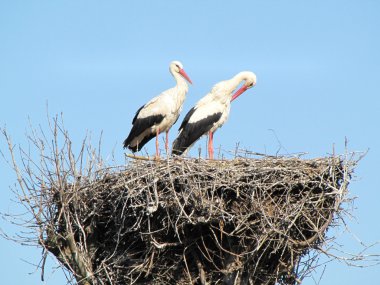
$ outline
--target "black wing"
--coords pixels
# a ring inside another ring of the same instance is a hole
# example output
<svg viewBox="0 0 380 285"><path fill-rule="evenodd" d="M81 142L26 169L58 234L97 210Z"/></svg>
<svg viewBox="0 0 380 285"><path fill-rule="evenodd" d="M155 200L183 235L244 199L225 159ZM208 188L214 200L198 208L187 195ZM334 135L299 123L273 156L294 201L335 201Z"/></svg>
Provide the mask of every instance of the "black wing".
<svg viewBox="0 0 380 285"><path fill-rule="evenodd" d="M139 142L138 147L136 146L129 146L133 139L139 136L148 129L149 129L155 125L161 123L165 116L163 115L154 115L144 118L137 118L137 113L135 117L133 120L133 126L128 136L124 141L123 146L124 144L124 148L128 148L132 150L134 152L139 150L151 139L155 136L155 133L150 133L146 136ZM140 107L140 109L138 112L142 109Z"/></svg>
<svg viewBox="0 0 380 285"><path fill-rule="evenodd" d="M128 147L132 152L140 151L145 144L153 138L154 138L156 134L154 133L150 133L149 135L144 137L140 143L139 141L139 144L134 146L130 146L129 144L129 146L124 144L124 148Z"/></svg>
<svg viewBox="0 0 380 285"><path fill-rule="evenodd" d="M144 105L140 107L137 111L132 121L132 124L134 124L140 111L146 106Z"/></svg>
<svg viewBox="0 0 380 285"><path fill-rule="evenodd" d="M191 116L190 112L194 113L193 109L189 111L181 125L180 130L182 130L178 136L173 143L173 149L172 153L176 155L181 155L188 148L197 140L203 135L207 133L213 127L215 123L219 121L223 112L215 113L199 121L192 123L188 123Z"/></svg>
<svg viewBox="0 0 380 285"><path fill-rule="evenodd" d="M194 106L193 108L189 110L189 111L186 115L180 126L178 130L180 131L180 130L184 128L184 127L188 122L191 116L192 116L196 109L195 108Z"/></svg>

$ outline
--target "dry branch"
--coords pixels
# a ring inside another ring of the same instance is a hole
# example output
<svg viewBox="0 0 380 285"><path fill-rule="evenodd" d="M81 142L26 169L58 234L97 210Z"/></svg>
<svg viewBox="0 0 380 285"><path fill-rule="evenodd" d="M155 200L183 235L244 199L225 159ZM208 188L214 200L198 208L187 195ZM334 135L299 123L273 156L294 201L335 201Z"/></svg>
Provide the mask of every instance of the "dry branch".
<svg viewBox="0 0 380 285"><path fill-rule="evenodd" d="M229 160L210 161L199 159L175 159L149 160L141 159L131 160L123 167L107 168L96 151L84 140L78 156L75 156L67 133L56 120L50 127L55 140L51 144L35 135L28 138L40 153L40 160L37 164L29 153L20 152L24 170L20 170L15 161L14 147L8 138L12 159L10 164L16 171L20 187L18 198L33 216L29 226L35 233L33 241L55 256L62 266L74 276L79 285L114 284L298 284L314 267L315 256L330 243L325 234L329 228L339 224L351 174L358 160L335 156L308 160L282 157L240 158Z"/></svg>

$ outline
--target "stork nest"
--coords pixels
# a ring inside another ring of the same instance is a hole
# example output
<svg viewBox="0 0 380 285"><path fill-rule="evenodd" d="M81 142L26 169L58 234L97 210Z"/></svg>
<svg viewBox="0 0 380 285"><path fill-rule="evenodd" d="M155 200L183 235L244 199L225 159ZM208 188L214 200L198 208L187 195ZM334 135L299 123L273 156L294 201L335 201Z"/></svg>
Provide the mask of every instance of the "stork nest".
<svg viewBox="0 0 380 285"><path fill-rule="evenodd" d="M91 181L83 177L77 179L75 183L66 184L65 189L50 189L52 206L51 220L46 227L46 235L42 242L75 277L79 284L288 284L299 284L310 268L311 261L304 258L311 250L320 248L327 241L325 237L328 227L334 225L347 191L352 165L337 157L310 159L265 157L260 159L240 159L217 161L209 161L198 159L170 159L158 161L132 161L122 170L106 170L98 174L97 178Z"/></svg>

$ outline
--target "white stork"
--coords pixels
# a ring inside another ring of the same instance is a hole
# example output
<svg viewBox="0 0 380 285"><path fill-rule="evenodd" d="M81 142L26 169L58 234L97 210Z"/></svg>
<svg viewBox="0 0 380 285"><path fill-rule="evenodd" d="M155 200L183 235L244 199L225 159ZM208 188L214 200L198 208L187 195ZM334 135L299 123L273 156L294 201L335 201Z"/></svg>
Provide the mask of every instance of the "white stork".
<svg viewBox="0 0 380 285"><path fill-rule="evenodd" d="M222 81L216 84L208 94L200 100L198 102L186 115L179 129L179 133L173 144L173 149L172 153L176 155L181 155L197 141L202 136L208 133L209 134L208 147L209 158L213 160L213 135L215 131L225 123L228 118L230 110L230 102L234 100L248 89L252 87L256 84L256 75L249 71L244 71L239 73L229 80ZM231 98L231 95L242 81L245 81L241 88L237 90Z"/></svg>
<svg viewBox="0 0 380 285"><path fill-rule="evenodd" d="M185 79L190 83L192 83L190 79L184 70L181 62L177 61L172 61L170 65L169 69L176 81L176 86L163 92L158 96L153 98L147 103L138 109L132 121L132 128L128 136L124 141L124 148L128 148L134 152L138 151L150 140L156 135L156 156L159 156L159 148L158 135L163 132L166 132L165 149L168 154L168 134L171 127L177 120L181 111L188 89L188 85Z"/></svg>

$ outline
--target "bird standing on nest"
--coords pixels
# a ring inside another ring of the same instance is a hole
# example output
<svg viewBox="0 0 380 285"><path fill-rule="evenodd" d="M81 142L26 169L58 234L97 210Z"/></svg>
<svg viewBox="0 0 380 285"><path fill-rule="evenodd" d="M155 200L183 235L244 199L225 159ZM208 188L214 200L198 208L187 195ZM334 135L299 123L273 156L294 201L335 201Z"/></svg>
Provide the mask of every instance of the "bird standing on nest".
<svg viewBox="0 0 380 285"><path fill-rule="evenodd" d="M173 149L172 154L177 155L181 155L188 149L203 135L208 134L209 138L208 143L208 150L209 158L213 159L214 150L213 149L213 135L215 131L225 123L228 118L230 110L230 103L247 90L256 84L256 75L249 71L244 71L239 73L232 78L218 83L212 88L211 92L201 99L186 115L179 129L179 133L173 144ZM245 84L231 96L233 92L243 80Z"/></svg>
<svg viewBox="0 0 380 285"><path fill-rule="evenodd" d="M188 85L186 79L190 83L192 83L190 79L184 70L181 62L177 61L172 61L169 68L171 73L176 81L177 85L163 92L158 96L153 98L147 103L138 109L132 121L132 128L128 136L124 141L124 148L128 148L134 152L138 151L150 140L154 137L156 137L156 156L159 157L159 146L158 137L161 132L166 132L165 149L168 154L168 134L171 127L177 120L181 111L188 89Z"/></svg>

